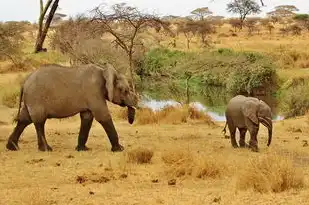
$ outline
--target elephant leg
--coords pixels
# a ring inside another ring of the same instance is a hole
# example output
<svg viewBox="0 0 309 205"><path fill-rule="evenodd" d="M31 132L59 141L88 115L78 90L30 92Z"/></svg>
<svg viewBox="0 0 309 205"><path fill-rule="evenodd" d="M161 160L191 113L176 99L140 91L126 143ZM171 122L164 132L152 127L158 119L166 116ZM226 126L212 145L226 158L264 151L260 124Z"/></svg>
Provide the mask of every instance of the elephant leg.
<svg viewBox="0 0 309 205"><path fill-rule="evenodd" d="M228 122L228 127L230 132L231 138L231 143L234 148L238 148L238 146L236 140L236 126L232 125L234 124L230 122Z"/></svg>
<svg viewBox="0 0 309 205"><path fill-rule="evenodd" d="M120 152L124 150L123 145L122 147L119 143L118 135L113 123L111 116L107 107L106 102L96 101L97 102L92 102L90 111L91 110L95 119L101 124L105 131L107 135L112 146L111 151L116 152Z"/></svg>
<svg viewBox="0 0 309 205"><path fill-rule="evenodd" d="M93 116L91 112L90 111L86 111L80 113L81 122L79 134L78 139L78 144L76 148L77 151L86 151L90 149L86 146L87 139L88 141L89 132L91 128L93 120Z"/></svg>
<svg viewBox="0 0 309 205"><path fill-rule="evenodd" d="M37 134L38 142L38 149L41 151L52 151L52 149L48 144L45 137L45 121L43 122L38 122L34 123Z"/></svg>
<svg viewBox="0 0 309 205"><path fill-rule="evenodd" d="M18 144L19 139L21 135L24 130L31 122L22 122L18 121L17 124L9 138L7 143L6 148L10 150L15 151L19 149Z"/></svg>
<svg viewBox="0 0 309 205"><path fill-rule="evenodd" d="M25 107L22 107L20 111L19 115L17 118L17 124L13 131L9 137L6 147L9 150L15 151L19 149L18 144L18 142L22 133L26 127L32 123L31 119L27 110Z"/></svg>
<svg viewBox="0 0 309 205"><path fill-rule="evenodd" d="M245 142L245 137L247 130L246 128L239 128L240 135L239 144L240 147L243 148L247 146Z"/></svg>
<svg viewBox="0 0 309 205"><path fill-rule="evenodd" d="M258 152L258 144L257 135L259 130L259 126L252 123L252 125L250 129L249 128L250 135L250 139L249 146L252 151L257 152Z"/></svg>
<svg viewBox="0 0 309 205"><path fill-rule="evenodd" d="M103 127L107 135L112 146L111 151L116 152L120 152L124 150L123 146L119 144L118 134L117 133L113 123L112 119L107 120L102 122L99 122Z"/></svg>

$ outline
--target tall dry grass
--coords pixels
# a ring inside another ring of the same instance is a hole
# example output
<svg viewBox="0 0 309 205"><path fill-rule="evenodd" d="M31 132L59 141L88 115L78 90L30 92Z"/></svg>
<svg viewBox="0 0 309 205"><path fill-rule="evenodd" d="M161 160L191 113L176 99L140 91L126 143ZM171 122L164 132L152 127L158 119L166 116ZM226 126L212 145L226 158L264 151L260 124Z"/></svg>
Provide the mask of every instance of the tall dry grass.
<svg viewBox="0 0 309 205"><path fill-rule="evenodd" d="M188 177L190 176L196 178L202 179L215 178L219 178L223 176L228 169L227 165L223 159L217 156L213 155L202 156L200 155L195 155L187 151L174 150L167 152L162 155L162 160L167 166L166 172L165 172L167 176L172 178L183 177Z"/></svg>
<svg viewBox="0 0 309 205"><path fill-rule="evenodd" d="M192 122L198 122L205 123L209 125L213 125L215 124L213 120L210 116L203 112L193 107L192 107L186 105L182 107L171 106L167 106L162 109L158 111L154 111L149 108L141 108L137 110L136 115L136 120L137 124L141 125L152 124L160 124L158 123L167 124L178 124ZM127 109L122 108L118 110L119 111L114 110L115 116L120 119L127 120Z"/></svg>
<svg viewBox="0 0 309 205"><path fill-rule="evenodd" d="M285 191L290 189L294 189L301 188L305 186L304 178L304 174L300 168L296 167L293 163L292 159L278 155L274 154L267 154L267 155L256 157L258 158L250 159L245 165L245 167L242 167L237 178L237 188L241 190L253 189L255 191L263 193L268 192L274 192L276 193Z"/></svg>

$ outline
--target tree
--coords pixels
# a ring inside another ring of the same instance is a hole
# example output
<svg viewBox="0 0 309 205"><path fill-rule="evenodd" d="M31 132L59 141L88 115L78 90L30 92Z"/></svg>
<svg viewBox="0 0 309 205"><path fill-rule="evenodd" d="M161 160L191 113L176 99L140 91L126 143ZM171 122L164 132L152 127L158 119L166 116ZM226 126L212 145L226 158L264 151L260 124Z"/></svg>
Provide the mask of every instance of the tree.
<svg viewBox="0 0 309 205"><path fill-rule="evenodd" d="M243 24L244 20L246 19L247 15L260 13L261 11L260 6L253 0L233 0L233 1L227 4L227 11L232 13L239 14L241 23Z"/></svg>
<svg viewBox="0 0 309 205"><path fill-rule="evenodd" d="M191 14L195 16L198 20L203 20L208 16L213 14L213 12L208 9L210 8L206 7L200 7L202 8L198 8L192 11Z"/></svg>
<svg viewBox="0 0 309 205"><path fill-rule="evenodd" d="M40 14L38 22L39 26L38 31L37 38L34 51L36 53L46 50L46 49L43 48L43 45L48 31L52 21L55 13L58 7L59 0L48 0L45 5L44 7L43 4L43 0L40 0ZM45 17L48 11L49 9L49 13L46 19L46 17ZM45 23L44 21L45 19Z"/></svg>
<svg viewBox="0 0 309 205"><path fill-rule="evenodd" d="M270 18L266 18L261 20L261 25L267 29L269 33L270 36L272 34L272 30L275 28L271 19Z"/></svg>
<svg viewBox="0 0 309 205"><path fill-rule="evenodd" d="M273 11L267 13L268 16L272 17L276 17L280 19L288 18L291 17L295 16L295 12L298 11L298 7L297 9L294 5L278 5L280 6L276 6Z"/></svg>
<svg viewBox="0 0 309 205"><path fill-rule="evenodd" d="M201 37L201 42L202 40L203 45L209 46L209 44L207 40L207 36L212 33L215 33L215 29L213 25L212 25L210 21L205 20L202 20L195 22L196 26L196 30L197 34Z"/></svg>
<svg viewBox="0 0 309 205"><path fill-rule="evenodd" d="M196 35L197 31L197 27L196 23L192 20L191 19L187 19L179 23L178 30L178 32L183 33L186 38L187 42L187 47L188 51L190 49L190 45L192 38Z"/></svg>
<svg viewBox="0 0 309 205"><path fill-rule="evenodd" d="M11 60L13 64L17 65L18 63L16 58L21 52L22 40L23 42L24 38L22 34L23 31L25 26L22 25L22 23L16 22L8 22L4 23L0 23L0 60L7 60L7 59Z"/></svg>
<svg viewBox="0 0 309 205"><path fill-rule="evenodd" d="M247 18L246 22L245 20L245 25L248 29L248 35L252 35L255 30L257 29L257 24L260 19L258 18Z"/></svg>
<svg viewBox="0 0 309 205"><path fill-rule="evenodd" d="M309 14L297 14L294 16L294 20L296 20L301 26L309 31Z"/></svg>
<svg viewBox="0 0 309 205"><path fill-rule="evenodd" d="M112 42L124 50L128 58L129 63L129 67L130 77L132 81L133 86L133 90L135 90L134 76L133 57L137 46L142 46L143 44L139 38L139 35L146 29L150 27L154 27L160 25L165 28L166 25L157 17L153 15L147 14L140 11L135 7L127 6L127 3L121 3L119 4L115 4L111 6L110 10L104 7L100 6L96 7L93 11L92 22L97 22L99 26L102 26L107 33L111 34L115 38Z"/></svg>

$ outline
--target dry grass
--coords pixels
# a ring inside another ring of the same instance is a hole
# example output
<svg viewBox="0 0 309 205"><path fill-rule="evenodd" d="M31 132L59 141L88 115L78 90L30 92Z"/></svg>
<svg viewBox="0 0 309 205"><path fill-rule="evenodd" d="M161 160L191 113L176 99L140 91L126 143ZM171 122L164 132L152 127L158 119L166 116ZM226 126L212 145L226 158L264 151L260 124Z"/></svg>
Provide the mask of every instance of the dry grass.
<svg viewBox="0 0 309 205"><path fill-rule="evenodd" d="M186 123L190 121L199 122L201 122L209 125L213 125L215 124L211 117L206 114L206 113L199 111L195 108L186 106L183 107L167 106L162 109L158 111L154 111L149 108L141 108L137 110L136 117L137 124L141 125L154 124L177 124ZM117 113L118 114L115 113L118 118L123 119L127 119L127 115L126 110L125 111L124 109Z"/></svg>
<svg viewBox="0 0 309 205"><path fill-rule="evenodd" d="M251 189L255 191L264 193L267 192L282 192L291 189L300 188L304 187L304 175L301 169L294 165L292 159L273 154L269 154L264 156L260 156L256 159L251 159L246 165L248 166L241 168L244 170L239 173L237 184L238 188L242 190Z"/></svg>
<svg viewBox="0 0 309 205"><path fill-rule="evenodd" d="M4 105L10 108L13 108L18 106L20 92L19 88L17 88L11 87L13 88L5 89L4 90L2 95L2 99L1 100L3 105Z"/></svg>
<svg viewBox="0 0 309 205"><path fill-rule="evenodd" d="M222 176L227 169L225 162L217 156L207 155L201 156L203 155L194 155L187 151L183 151L176 150L167 152L162 155L162 159L167 166L166 174L170 177L177 177L192 176L196 178L202 179L213 178L218 178Z"/></svg>
<svg viewBox="0 0 309 205"><path fill-rule="evenodd" d="M134 163L141 164L150 163L152 158L154 154L152 150L145 148L140 147L129 151L127 154L127 158L129 162Z"/></svg>

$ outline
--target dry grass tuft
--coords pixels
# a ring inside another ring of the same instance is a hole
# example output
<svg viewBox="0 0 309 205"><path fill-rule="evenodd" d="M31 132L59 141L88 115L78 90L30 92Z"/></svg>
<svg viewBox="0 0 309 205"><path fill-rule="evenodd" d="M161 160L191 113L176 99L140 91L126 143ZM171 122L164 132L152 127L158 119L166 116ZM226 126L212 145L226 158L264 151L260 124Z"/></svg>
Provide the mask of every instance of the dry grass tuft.
<svg viewBox="0 0 309 205"><path fill-rule="evenodd" d="M162 110L154 112L154 111L149 108L143 108L138 110L136 116L137 123L141 125L150 124L155 124L159 123L168 124L177 124L186 123L190 120L195 121L199 121L205 123L209 125L213 125L215 124L211 117L207 115L207 114L196 109L188 106L179 107L171 106L167 106L162 109Z"/></svg>
<svg viewBox="0 0 309 205"><path fill-rule="evenodd" d="M14 88L5 90L2 96L2 99L1 100L3 105L4 105L10 108L18 107L19 98L20 92L20 90L16 88L17 89L12 89Z"/></svg>
<svg viewBox="0 0 309 205"><path fill-rule="evenodd" d="M158 123L158 117L154 111L153 111L149 108L140 108L142 109L138 109L136 113L136 118L137 124L143 125L148 124L154 124Z"/></svg>
<svg viewBox="0 0 309 205"><path fill-rule="evenodd" d="M242 190L251 189L255 191L263 193L268 192L274 192L276 193L285 191L291 189L304 187L304 175L300 169L294 166L292 160L286 157L276 155L272 155L268 154L270 155L263 156L256 159L250 160L243 169L243 171L239 173L237 180L237 187Z"/></svg>
<svg viewBox="0 0 309 205"><path fill-rule="evenodd" d="M218 157L208 156L195 156L189 152L181 151L171 151L162 155L162 159L168 166L166 173L170 177L177 177L192 176L200 179L213 178L217 178L222 176L227 168L223 160L219 159Z"/></svg>
<svg viewBox="0 0 309 205"><path fill-rule="evenodd" d="M134 163L141 164L150 163L154 153L153 152L152 150L146 148L142 148L140 147L135 149L134 149L128 152L128 156L127 154L128 160L129 162Z"/></svg>
<svg viewBox="0 0 309 205"><path fill-rule="evenodd" d="M217 178L223 176L224 173L227 168L227 167L223 160L218 158L219 157L207 156L205 157L200 157L200 159L196 161L194 175L198 178L204 179L209 178Z"/></svg>

